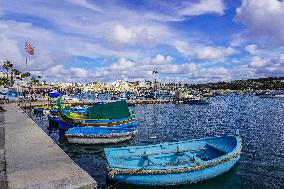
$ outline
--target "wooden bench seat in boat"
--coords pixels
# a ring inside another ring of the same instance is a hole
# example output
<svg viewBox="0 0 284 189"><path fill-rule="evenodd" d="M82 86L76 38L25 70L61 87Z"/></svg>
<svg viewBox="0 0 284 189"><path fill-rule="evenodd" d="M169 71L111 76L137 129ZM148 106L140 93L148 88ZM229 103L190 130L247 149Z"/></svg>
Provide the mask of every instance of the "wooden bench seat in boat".
<svg viewBox="0 0 284 189"><path fill-rule="evenodd" d="M227 152L223 149L222 149L218 146L216 144L210 143L205 144L207 145L215 150L216 150L222 153L223 154L227 154Z"/></svg>

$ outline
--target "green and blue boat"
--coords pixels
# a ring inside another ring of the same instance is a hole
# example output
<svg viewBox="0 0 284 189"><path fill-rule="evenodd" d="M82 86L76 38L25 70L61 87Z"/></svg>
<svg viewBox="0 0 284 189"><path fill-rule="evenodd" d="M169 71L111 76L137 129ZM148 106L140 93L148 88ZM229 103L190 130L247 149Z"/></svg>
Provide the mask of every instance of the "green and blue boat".
<svg viewBox="0 0 284 189"><path fill-rule="evenodd" d="M69 109L65 108L62 108L60 98L58 101L58 116L60 119L59 125L59 129L69 129L75 127L84 127L88 126L97 127L110 127L117 126L125 124L136 124L136 118L134 113L130 113L128 106L125 100L103 103L96 103L92 106L87 109L87 115L82 114L78 114L73 112Z"/></svg>

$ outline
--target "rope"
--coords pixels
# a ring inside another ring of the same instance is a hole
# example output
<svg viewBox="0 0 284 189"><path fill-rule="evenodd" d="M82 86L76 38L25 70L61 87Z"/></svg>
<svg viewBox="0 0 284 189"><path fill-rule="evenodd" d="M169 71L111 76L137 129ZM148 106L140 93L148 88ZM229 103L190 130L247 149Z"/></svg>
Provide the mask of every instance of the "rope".
<svg viewBox="0 0 284 189"><path fill-rule="evenodd" d="M129 174L126 178L115 183L111 185L104 189L107 189L114 188L114 187L128 179L128 178L132 176L132 174L138 173L139 172L143 170L144 168L148 166L149 165L146 165L137 170L132 173Z"/></svg>

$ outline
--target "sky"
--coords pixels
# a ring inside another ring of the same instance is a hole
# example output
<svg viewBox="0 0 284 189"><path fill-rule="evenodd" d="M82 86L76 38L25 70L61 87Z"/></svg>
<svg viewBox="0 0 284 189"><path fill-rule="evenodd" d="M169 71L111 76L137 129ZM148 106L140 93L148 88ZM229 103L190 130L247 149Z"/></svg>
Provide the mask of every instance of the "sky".
<svg viewBox="0 0 284 189"><path fill-rule="evenodd" d="M155 76L160 82L175 82L202 83L274 76L284 76L284 2L280 0L59 0L0 0L0 62L10 60L14 67L23 72L28 71L35 75L43 76L43 80L52 81L77 82L109 82L117 80L134 81L152 80ZM27 40L35 47L35 56L29 56L25 51L24 46ZM25 62L28 57L28 66L26 69ZM153 75L153 70L159 72Z"/></svg>

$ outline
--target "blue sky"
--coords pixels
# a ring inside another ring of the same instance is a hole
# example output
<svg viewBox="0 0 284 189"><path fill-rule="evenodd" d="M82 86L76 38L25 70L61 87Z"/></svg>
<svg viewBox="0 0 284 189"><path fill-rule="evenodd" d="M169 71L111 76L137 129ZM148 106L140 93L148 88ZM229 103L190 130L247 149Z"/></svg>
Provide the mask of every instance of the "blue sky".
<svg viewBox="0 0 284 189"><path fill-rule="evenodd" d="M41 75L49 81L83 82L125 80L132 81L153 79L152 70L158 70L158 80L165 82L178 82L201 83L284 75L284 55L283 51L284 39L284 23L280 22L284 15L284 2L276 0L178 0L107 0L103 1L87 0L63 0L59 1L35 0L1 0L0 5L0 61L3 62L8 59L21 71L29 71L35 75ZM29 57L25 52L24 47L25 41L30 41L35 48L35 57ZM25 60L28 56L28 69L25 68Z"/></svg>

